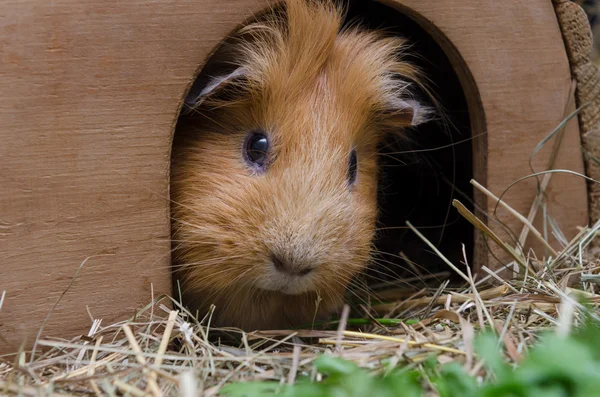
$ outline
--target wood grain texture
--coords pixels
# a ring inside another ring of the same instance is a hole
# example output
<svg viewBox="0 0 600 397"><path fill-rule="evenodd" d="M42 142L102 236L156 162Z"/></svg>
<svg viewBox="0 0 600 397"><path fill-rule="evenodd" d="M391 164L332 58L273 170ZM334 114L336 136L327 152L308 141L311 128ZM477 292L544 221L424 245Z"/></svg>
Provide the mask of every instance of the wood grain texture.
<svg viewBox="0 0 600 397"><path fill-rule="evenodd" d="M195 73L217 43L244 20L267 4L262 0L176 0L123 2L115 0L9 0L0 4L0 249L0 290L6 290L6 299L0 313L0 351L15 347L26 338L30 343L46 315L70 282L81 262L91 255L74 284L55 309L43 334L69 337L86 331L91 322L85 308L105 323L130 316L135 308L149 300L151 283L155 293L170 291L169 264L168 172L171 138L180 103ZM468 92L475 130L488 133L475 141L477 178L498 194L511 182L528 173L527 160L534 146L561 120L571 78L564 47L550 0L465 2L461 0L406 0L401 7L428 26L449 51ZM555 176L551 184L552 209L567 236L587 221L585 183L571 176ZM577 122L570 124L557 166L582 172ZM535 194L535 182L529 179L505 197L514 208L525 214ZM545 150L534 163L539 170L544 163ZM516 221L503 217L513 229L518 230Z"/></svg>

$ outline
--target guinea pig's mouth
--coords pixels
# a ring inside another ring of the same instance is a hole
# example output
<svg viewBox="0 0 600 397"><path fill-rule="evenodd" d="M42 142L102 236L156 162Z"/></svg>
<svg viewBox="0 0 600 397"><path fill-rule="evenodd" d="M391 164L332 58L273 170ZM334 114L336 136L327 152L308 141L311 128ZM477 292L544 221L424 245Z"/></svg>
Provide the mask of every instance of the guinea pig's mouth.
<svg viewBox="0 0 600 397"><path fill-rule="evenodd" d="M274 274L270 274L258 280L255 285L257 288L268 291L280 292L287 295L297 295L316 290L315 279L313 273L305 275L296 275Z"/></svg>

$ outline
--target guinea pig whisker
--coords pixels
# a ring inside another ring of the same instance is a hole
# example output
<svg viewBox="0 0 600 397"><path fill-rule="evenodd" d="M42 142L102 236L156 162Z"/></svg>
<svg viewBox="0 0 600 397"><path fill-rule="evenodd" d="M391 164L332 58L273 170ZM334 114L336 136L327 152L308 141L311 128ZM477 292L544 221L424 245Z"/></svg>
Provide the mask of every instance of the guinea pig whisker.
<svg viewBox="0 0 600 397"><path fill-rule="evenodd" d="M194 287L199 286L199 287L204 286L208 284L211 285L215 285L210 281L221 280L229 275L235 274L235 268L225 269L221 271L203 276L198 278L188 279L188 283ZM211 289L212 292L218 292L218 290ZM202 298L205 299L205 297Z"/></svg>
<svg viewBox="0 0 600 397"><path fill-rule="evenodd" d="M415 283L403 280L402 278L398 279L395 279L395 285L402 285L406 287L411 289L418 290L420 289ZM371 280L376 281L383 284L388 284L392 282L391 280L378 277L371 275L368 276L369 280ZM421 277L416 276L418 277L412 277L412 279L416 279L422 281Z"/></svg>
<svg viewBox="0 0 600 397"><path fill-rule="evenodd" d="M191 269L204 267L211 266L218 264L223 264L221 263L234 259L238 259L242 256L232 256L230 257L222 257L206 259L201 261L193 262L189 262L177 265L180 268L191 268Z"/></svg>
<svg viewBox="0 0 600 397"><path fill-rule="evenodd" d="M411 282L404 281L401 277L395 278L396 282L397 280L397 284L402 284L413 289L419 289L418 286ZM389 278L384 278L376 276L372 274L368 274L370 275L367 275L368 279L382 283L388 283L390 282ZM417 277L412 277L415 279L422 280L420 276L415 276Z"/></svg>
<svg viewBox="0 0 600 397"><path fill-rule="evenodd" d="M346 284L334 278L332 281L339 284L341 286L345 288L347 292L351 294L358 299L361 303L367 305L365 306L369 306L369 302L362 297L354 291L353 292L350 288L346 288ZM328 289L334 292L334 291L332 287ZM371 295L367 290L366 292L367 295Z"/></svg>
<svg viewBox="0 0 600 397"><path fill-rule="evenodd" d="M169 239L169 241L179 243L197 243L199 242L195 239ZM204 240L204 241L201 242L202 245L218 245L218 243Z"/></svg>
<svg viewBox="0 0 600 397"><path fill-rule="evenodd" d="M203 108L199 107L200 108L194 108L192 111L193 114L199 116L208 120L214 124L222 128L222 129L226 129L226 126L221 123L215 119L209 116L210 112L205 112ZM218 109L224 106L222 106L216 107L216 106L209 110L216 109ZM228 104L232 104L232 102L228 102Z"/></svg>
<svg viewBox="0 0 600 397"><path fill-rule="evenodd" d="M235 299L237 297L241 290L246 290L246 287L251 279L247 279L240 287L236 289L236 291L233 295L228 298L228 301L226 305L225 310L227 310L229 305L233 302L236 302ZM245 271L243 272L232 280L229 284L230 285L235 285L239 280L244 278L252 269L252 267L250 267Z"/></svg>
<svg viewBox="0 0 600 397"><path fill-rule="evenodd" d="M178 244L172 248L171 247L170 253L172 254L177 252L178 251L182 250L185 246L180 242L178 242ZM202 247L213 246L218 245L218 243L209 244L205 244L204 241L201 245ZM193 240L189 240L188 243L197 243L197 241Z"/></svg>
<svg viewBox="0 0 600 397"><path fill-rule="evenodd" d="M248 298L249 301L254 301L257 297L259 293L259 290L256 288L249 288L249 293L250 291ZM258 281L260 277L258 276L254 276L256 277L250 278L248 279L247 284L248 284L252 285Z"/></svg>
<svg viewBox="0 0 600 397"><path fill-rule="evenodd" d="M194 265L190 266L180 266L175 269L184 269L188 270L201 269L205 269L209 267L214 266L220 265L224 262L213 262L215 263L210 263ZM227 270L229 270L228 266L227 268L224 269L219 271L220 272ZM210 273L210 275L213 275L218 273Z"/></svg>
<svg viewBox="0 0 600 397"><path fill-rule="evenodd" d="M426 286L426 284L422 279L420 275L408 268L403 267L398 264L387 261L383 262L374 259L374 263L381 266L393 273L392 277L400 282L401 282L402 278L401 276L394 272L390 269L385 266L390 263L395 267L399 267L403 270L410 274L414 277L422 281ZM390 276L390 274L382 271L376 268L372 267L370 270L383 276ZM407 282L406 285L413 287L417 287ZM379 278L379 281L389 281L382 278ZM376 277L371 275L372 278L377 279Z"/></svg>
<svg viewBox="0 0 600 397"><path fill-rule="evenodd" d="M186 221L176 218L172 218L174 222L176 222L182 225L188 226L195 229L201 229L203 228L199 225L196 225ZM196 210L189 209L191 210L189 211L193 211L195 212Z"/></svg>
<svg viewBox="0 0 600 397"><path fill-rule="evenodd" d="M375 275L371 274L367 274L368 278L378 281L385 281L388 279L382 278L385 277L390 277L390 273L386 273L378 269L372 268L371 267L370 271L378 274L382 277L379 277Z"/></svg>
<svg viewBox="0 0 600 397"><path fill-rule="evenodd" d="M191 211L196 214L200 214L200 212L192 206L181 203L170 198L162 197L164 198L171 204L178 206L187 210ZM176 222L183 223L181 220L176 217L172 215L170 215L170 220Z"/></svg>
<svg viewBox="0 0 600 397"><path fill-rule="evenodd" d="M351 289L353 288L368 295L368 296L373 295L374 291L365 283L357 280L351 280L348 285L349 286L348 291L351 293L357 294Z"/></svg>
<svg viewBox="0 0 600 397"><path fill-rule="evenodd" d="M405 166L415 164L413 163L408 163L403 161L398 158L393 156L386 153L378 153L379 156L389 158L398 162L401 166ZM393 165L394 166L399 166L397 165ZM393 166L391 165L389 165L389 166ZM388 166L387 164L386 166Z"/></svg>
<svg viewBox="0 0 600 397"><path fill-rule="evenodd" d="M200 277L194 278L194 282L198 282L198 283L227 273L233 272L236 269L232 268L226 268L214 273L209 273L211 274L204 275L204 277Z"/></svg>
<svg viewBox="0 0 600 397"><path fill-rule="evenodd" d="M374 254L382 255L386 255L399 259L401 259L407 262L423 271L425 273L430 274L428 275L433 275L433 273L428 269L422 265L419 264L405 257L391 253L383 251L374 251ZM396 263L388 262L393 264L396 265ZM436 280L440 282L442 281L440 280ZM404 267L400 267L403 268L404 270Z"/></svg>
<svg viewBox="0 0 600 397"><path fill-rule="evenodd" d="M373 266L370 270L385 277L391 277L398 281L402 280L404 276L397 273L390 268L393 267L402 270L407 273L412 277L422 281L425 284L420 274L414 271L413 269L394 263L390 267L389 262L382 261L381 259L373 262L373 263L384 270L381 270ZM388 273L384 272L385 269ZM406 285L412 285L407 283ZM380 281L384 281L383 279Z"/></svg>
<svg viewBox="0 0 600 397"><path fill-rule="evenodd" d="M227 285L222 288L211 290L206 296L202 296L202 299L207 302L223 301L223 299L216 299L224 296L226 302L229 300L231 303L231 298L227 293L231 284ZM201 287L204 281L209 279L205 277L200 280L198 279L194 279L194 283L198 283ZM225 311L227 307L227 303L225 306L217 307L216 311L217 310L221 310Z"/></svg>
<svg viewBox="0 0 600 397"><path fill-rule="evenodd" d="M447 224L421 226L416 227L419 229L439 229L452 224L458 221L458 219L454 221ZM396 230L407 230L411 229L407 226L394 226L390 227L384 227L376 228L375 231Z"/></svg>
<svg viewBox="0 0 600 397"><path fill-rule="evenodd" d="M390 277L399 278L402 276L395 272L392 267L387 265L393 265L393 267L396 267L396 264L392 262L381 260L383 259L373 257L371 260L371 264L378 265L388 272L385 272L377 268L378 267L369 266L369 270L377 273L385 277Z"/></svg>
<svg viewBox="0 0 600 397"><path fill-rule="evenodd" d="M404 256L399 255L383 251L375 250L377 251L373 251L374 259L396 266L396 265L403 269L405 268L399 263L389 261L382 258L383 255L386 255L390 257L402 260L415 266L422 270L426 273L431 273L429 270ZM399 276L398 274L394 273L394 276Z"/></svg>
<svg viewBox="0 0 600 397"><path fill-rule="evenodd" d="M393 164L382 164L381 167L383 169L397 168L409 166L416 164L418 164L414 162L412 163Z"/></svg>
<svg viewBox="0 0 600 397"><path fill-rule="evenodd" d="M463 143L467 143L477 138L486 134L488 132L484 132L469 137L462 140L456 141L449 144L434 147L430 148L414 149L402 151L394 152L388 152L388 154L396 155L403 154L409 154L425 152L430 152L444 149L456 146Z"/></svg>
<svg viewBox="0 0 600 397"><path fill-rule="evenodd" d="M336 292L331 285L326 285L324 289L319 289L318 292L319 296L324 295L326 299L326 300L331 301L336 298L337 295ZM318 310L320 302L319 300L318 300L315 307L315 310Z"/></svg>
<svg viewBox="0 0 600 397"><path fill-rule="evenodd" d="M335 292L332 287L329 283L325 283L327 284L322 285L321 284L317 290L317 293L318 297L324 296L327 300L331 300L332 298L331 297L336 295ZM314 310L318 310L318 303L317 304L317 305ZM317 301L320 302L319 298Z"/></svg>

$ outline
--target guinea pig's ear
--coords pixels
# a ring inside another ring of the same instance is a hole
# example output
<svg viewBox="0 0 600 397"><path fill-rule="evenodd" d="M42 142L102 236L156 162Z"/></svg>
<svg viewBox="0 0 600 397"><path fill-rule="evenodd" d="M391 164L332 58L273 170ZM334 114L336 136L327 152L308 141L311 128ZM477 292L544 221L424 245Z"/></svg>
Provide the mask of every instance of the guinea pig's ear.
<svg viewBox="0 0 600 397"><path fill-rule="evenodd" d="M382 115L384 125L394 128L410 127L419 125L428 122L433 118L434 112L432 108L415 99L395 99L388 101L387 106Z"/></svg>
<svg viewBox="0 0 600 397"><path fill-rule="evenodd" d="M205 100L218 94L222 93L232 86L246 78L248 74L246 69L240 62L240 49L244 47L239 45L245 43L238 37L230 37L222 42L221 44L210 57L203 67L199 75L197 76L184 100L184 109L189 111L194 109L201 105Z"/></svg>
<svg viewBox="0 0 600 397"><path fill-rule="evenodd" d="M222 90L228 86L243 78L246 74L245 68L240 66L232 70L220 70L221 74L211 74L203 72L201 73L193 84L184 101L184 106L189 109L197 108L202 102L212 95Z"/></svg>

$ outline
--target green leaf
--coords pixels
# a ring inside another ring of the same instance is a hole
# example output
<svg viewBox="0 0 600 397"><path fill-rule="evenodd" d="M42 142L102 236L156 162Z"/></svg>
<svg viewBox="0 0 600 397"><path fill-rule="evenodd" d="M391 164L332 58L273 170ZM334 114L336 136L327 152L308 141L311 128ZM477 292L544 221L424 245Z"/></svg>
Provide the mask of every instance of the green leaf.
<svg viewBox="0 0 600 397"><path fill-rule="evenodd" d="M277 382L242 382L238 383L232 383L224 386L220 391L221 395L229 397L252 397L273 396L278 395L278 392L284 387Z"/></svg>
<svg viewBox="0 0 600 397"><path fill-rule="evenodd" d="M511 374L511 369L506 363L502 355L502 350L498 348L498 340L494 334L489 332L481 334L475 339L475 349L477 353L483 360L487 368L494 373L498 382L504 381L510 378Z"/></svg>
<svg viewBox="0 0 600 397"><path fill-rule="evenodd" d="M473 397L478 396L478 387L475 379L469 376L458 363L451 363L444 366L438 378L432 379L441 397Z"/></svg>
<svg viewBox="0 0 600 397"><path fill-rule="evenodd" d="M334 357L327 355L323 355L315 360L315 367L320 373L325 374L330 376L339 375L346 375L360 371L358 366L353 363L349 361L344 360L340 358Z"/></svg>

